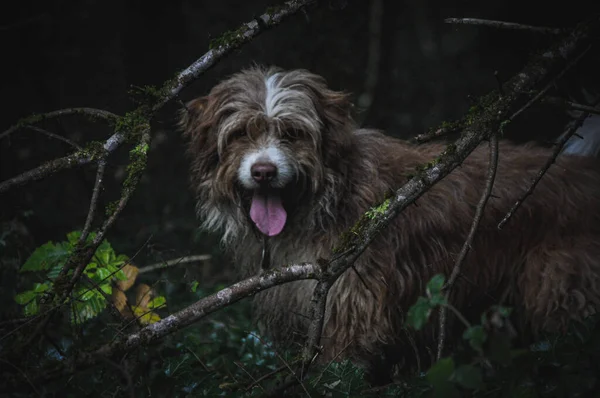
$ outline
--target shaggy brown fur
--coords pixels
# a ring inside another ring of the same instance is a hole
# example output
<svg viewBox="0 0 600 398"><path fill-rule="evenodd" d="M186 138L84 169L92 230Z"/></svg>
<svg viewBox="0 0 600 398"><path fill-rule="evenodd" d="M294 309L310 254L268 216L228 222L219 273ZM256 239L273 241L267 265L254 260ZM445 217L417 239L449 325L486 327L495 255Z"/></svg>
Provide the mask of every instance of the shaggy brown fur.
<svg viewBox="0 0 600 398"><path fill-rule="evenodd" d="M309 72L254 68L242 72L215 86L208 96L191 101L181 121L190 142L193 186L197 194L198 210L207 230L220 231L243 276L258 273L264 235L269 233L270 263L274 266L329 258L340 237L364 212L405 183L414 169L436 157L444 149L437 144L413 145L372 130L358 129L350 116L351 104L345 94L328 90L323 79ZM570 319L582 319L600 305L600 166L596 159L574 156L561 156L503 230L495 227L551 154L549 150L529 144L518 146L501 141L496 182L478 232L450 300L466 316L478 317L482 311L506 297L505 304L513 306L520 331L553 331L563 328ZM428 347L435 348L436 322L430 322L430 329L414 335L418 350L416 354L403 325L407 309L423 294L426 282L437 272L449 275L469 229L484 185L489 151L482 145L458 168L397 217L355 263L368 288L352 270L343 274L329 293L324 331L322 359L350 357L366 364L374 372L380 364L410 363ZM262 330L280 344L305 333L314 281L299 281L270 289L255 297L255 314ZM275 219L260 233L255 220L265 216L265 206L250 218L255 192L262 190L282 201L286 219L275 201L268 216ZM265 161L276 168L274 178L266 183L244 169Z"/></svg>

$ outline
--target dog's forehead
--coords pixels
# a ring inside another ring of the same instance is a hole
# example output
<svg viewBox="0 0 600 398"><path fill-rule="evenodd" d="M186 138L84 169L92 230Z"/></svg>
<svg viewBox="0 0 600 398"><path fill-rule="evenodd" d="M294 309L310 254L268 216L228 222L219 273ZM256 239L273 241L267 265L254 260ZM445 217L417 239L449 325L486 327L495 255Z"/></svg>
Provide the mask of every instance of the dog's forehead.
<svg viewBox="0 0 600 398"><path fill-rule="evenodd" d="M290 127L304 130L308 129L316 131L320 128L321 122L317 110L317 98L309 89L310 76L297 71L261 70L256 69L239 73L220 85L219 93L223 94L220 112L227 115L223 121L222 129L227 130L234 125L265 119L267 125L284 123ZM264 124L260 127L265 128Z"/></svg>

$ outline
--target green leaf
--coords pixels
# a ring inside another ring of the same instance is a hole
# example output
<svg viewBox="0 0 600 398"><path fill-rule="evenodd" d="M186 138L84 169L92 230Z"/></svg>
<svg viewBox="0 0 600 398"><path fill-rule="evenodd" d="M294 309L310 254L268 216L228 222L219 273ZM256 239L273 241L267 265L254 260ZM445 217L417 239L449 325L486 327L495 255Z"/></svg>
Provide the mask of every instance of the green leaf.
<svg viewBox="0 0 600 398"><path fill-rule="evenodd" d="M91 289L83 290L79 292L76 295L76 300L83 301L88 301L95 297L97 293L92 287Z"/></svg>
<svg viewBox="0 0 600 398"><path fill-rule="evenodd" d="M108 283L104 284L100 284L99 286L102 291L108 295L111 295L112 293L112 286Z"/></svg>
<svg viewBox="0 0 600 398"><path fill-rule="evenodd" d="M97 268L93 278L94 281L100 283L109 281L109 277L111 276L111 272L106 268Z"/></svg>
<svg viewBox="0 0 600 398"><path fill-rule="evenodd" d="M88 300L84 301L73 301L73 308L71 312L71 322L75 324L79 324L95 317L101 312L103 311L107 304L106 300L104 298L99 292L93 290L84 294L85 295L91 293Z"/></svg>
<svg viewBox="0 0 600 398"><path fill-rule="evenodd" d="M25 306L23 311L25 316L31 316L36 315L39 311L39 307L37 299L33 299L35 300L32 300Z"/></svg>
<svg viewBox="0 0 600 398"><path fill-rule="evenodd" d="M483 348L483 343L487 340L487 335L485 331L481 325L476 325L471 327L466 330L463 335L463 339L468 340L472 348L480 352L481 352Z"/></svg>
<svg viewBox="0 0 600 398"><path fill-rule="evenodd" d="M450 378L454 372L455 366L453 359L449 357L447 358L443 358L437 361L428 371L426 375L426 379L432 386L434 390L432 395L437 398L448 397L460 397L459 393L455 386L449 381Z"/></svg>
<svg viewBox="0 0 600 398"><path fill-rule="evenodd" d="M47 242L35 250L26 261L20 269L21 272L30 271L36 271L45 270L57 264L63 264L70 252L63 244L55 244L52 242Z"/></svg>
<svg viewBox="0 0 600 398"><path fill-rule="evenodd" d="M191 284L191 291L195 293L196 292L199 285L199 282L197 281L193 281Z"/></svg>
<svg viewBox="0 0 600 398"><path fill-rule="evenodd" d="M75 246L79 240L81 236L81 232L83 231L75 230L77 231L73 231L67 234L67 239L69 243L73 246Z"/></svg>
<svg viewBox="0 0 600 398"><path fill-rule="evenodd" d="M426 375L427 380L432 384L435 385L449 380L455 369L454 360L450 357L442 358L435 363L431 367L428 371Z"/></svg>
<svg viewBox="0 0 600 398"><path fill-rule="evenodd" d="M51 280L53 280L58 276L62 269L64 264L59 264L54 266L48 271L48 272L46 276ZM69 274L73 273L71 272L73 271L69 271Z"/></svg>
<svg viewBox="0 0 600 398"><path fill-rule="evenodd" d="M14 298L14 299L17 303L21 305L25 305L37 297L37 293L33 290L28 290L17 294Z"/></svg>
<svg viewBox="0 0 600 398"><path fill-rule="evenodd" d="M447 304L447 300L445 296L441 293L437 293L437 294L431 296L429 300L432 307L442 306Z"/></svg>
<svg viewBox="0 0 600 398"><path fill-rule="evenodd" d="M35 282L34 287L32 290L36 293L42 293L50 289L50 286L46 283L36 283Z"/></svg>
<svg viewBox="0 0 600 398"><path fill-rule="evenodd" d="M409 310L407 316L407 323L418 331L426 324L431 312L431 307L430 303L428 299L422 296L420 296L417 301Z"/></svg>
<svg viewBox="0 0 600 398"><path fill-rule="evenodd" d="M428 283L427 286L427 291L429 296L432 296L441 293L445 282L445 276L442 274L435 274Z"/></svg>
<svg viewBox="0 0 600 398"><path fill-rule="evenodd" d="M470 365L460 365L454 372L452 376L452 380L463 387L467 389L474 390L479 390L484 388L482 373L480 368Z"/></svg>
<svg viewBox="0 0 600 398"><path fill-rule="evenodd" d="M158 296L154 298L149 302L148 307L150 309L154 309L163 306L166 302L166 298L163 296Z"/></svg>

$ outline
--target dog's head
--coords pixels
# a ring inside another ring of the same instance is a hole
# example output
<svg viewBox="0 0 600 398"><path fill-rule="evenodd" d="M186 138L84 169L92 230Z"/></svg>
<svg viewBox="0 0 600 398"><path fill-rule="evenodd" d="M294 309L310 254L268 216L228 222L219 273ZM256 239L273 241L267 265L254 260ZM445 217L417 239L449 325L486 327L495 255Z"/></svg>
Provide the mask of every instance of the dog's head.
<svg viewBox="0 0 600 398"><path fill-rule="evenodd" d="M331 173L337 173L345 153L350 149L354 125L351 115L351 102L346 94L329 90L323 78L304 70L283 71L275 68L267 69L256 67L236 74L214 87L208 95L189 102L180 122L190 142L189 152L192 158L192 181L199 194L199 208L205 210L205 216L217 218L211 211L218 207L245 212L247 220L266 236L278 235L283 229L290 214L298 211L302 204L315 199L323 190ZM226 220L212 220L212 224L225 224ZM236 217L236 214L219 214L223 216Z"/></svg>

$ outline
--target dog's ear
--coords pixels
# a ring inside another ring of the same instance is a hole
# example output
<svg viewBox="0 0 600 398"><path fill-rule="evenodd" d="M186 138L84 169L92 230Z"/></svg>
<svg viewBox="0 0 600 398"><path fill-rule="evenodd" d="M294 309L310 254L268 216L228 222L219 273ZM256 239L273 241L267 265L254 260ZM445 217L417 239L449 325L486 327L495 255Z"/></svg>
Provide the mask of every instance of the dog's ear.
<svg viewBox="0 0 600 398"><path fill-rule="evenodd" d="M339 168L338 162L342 159L351 151L353 143L353 131L357 128L353 116L354 107L348 93L331 90L322 84L317 91L319 104L318 108L323 124L322 145L322 149L325 162L328 166L335 169Z"/></svg>
<svg viewBox="0 0 600 398"><path fill-rule="evenodd" d="M200 97L187 103L185 107L181 112L179 121L179 125L183 132L184 137L188 140L188 154L191 158L192 164L192 179L201 181L207 177L208 173L215 169L218 164L217 137L213 127L215 123L214 114L211 110L210 101L209 97Z"/></svg>

